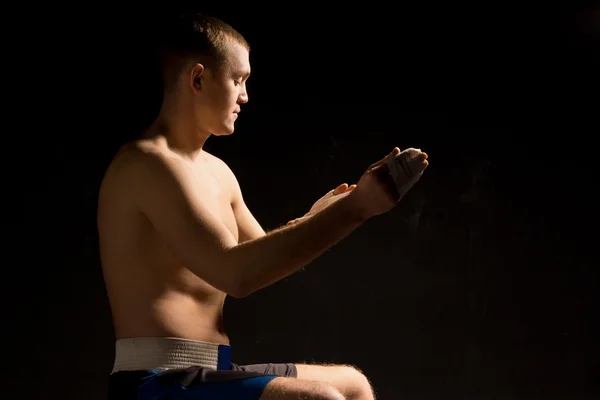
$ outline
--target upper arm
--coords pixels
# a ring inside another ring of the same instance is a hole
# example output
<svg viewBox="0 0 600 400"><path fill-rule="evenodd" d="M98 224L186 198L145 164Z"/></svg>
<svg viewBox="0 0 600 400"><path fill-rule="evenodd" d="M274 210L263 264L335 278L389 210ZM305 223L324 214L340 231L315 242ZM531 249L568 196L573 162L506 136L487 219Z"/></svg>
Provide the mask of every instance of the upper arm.
<svg viewBox="0 0 600 400"><path fill-rule="evenodd" d="M241 243L262 237L266 235L264 230L248 208L244 200L239 183L231 170L226 166L228 175L232 186L232 207L237 224L239 236L239 243Z"/></svg>
<svg viewBox="0 0 600 400"><path fill-rule="evenodd" d="M132 178L136 188L135 202L140 211L150 222L166 242L175 257L195 274L217 289L236 297L239 287L239 274L226 261L226 251L238 244L228 229L210 211L202 201L203 194L198 192L198 186L194 183L193 178L182 165L158 154L138 154Z"/></svg>

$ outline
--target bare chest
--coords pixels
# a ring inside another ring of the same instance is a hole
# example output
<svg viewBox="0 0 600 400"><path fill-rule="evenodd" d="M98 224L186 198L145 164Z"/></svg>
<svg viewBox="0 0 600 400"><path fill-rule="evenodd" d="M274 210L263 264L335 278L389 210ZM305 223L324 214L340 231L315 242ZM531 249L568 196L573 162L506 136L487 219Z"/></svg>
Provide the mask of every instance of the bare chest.
<svg viewBox="0 0 600 400"><path fill-rule="evenodd" d="M226 179L218 170L214 171L199 170L198 168L193 168L191 172L194 178L193 180L197 185L197 190L193 191L203 197L199 200L207 207L209 211L223 223L233 235L237 241L239 238L237 223L232 207L232 191L231 186Z"/></svg>

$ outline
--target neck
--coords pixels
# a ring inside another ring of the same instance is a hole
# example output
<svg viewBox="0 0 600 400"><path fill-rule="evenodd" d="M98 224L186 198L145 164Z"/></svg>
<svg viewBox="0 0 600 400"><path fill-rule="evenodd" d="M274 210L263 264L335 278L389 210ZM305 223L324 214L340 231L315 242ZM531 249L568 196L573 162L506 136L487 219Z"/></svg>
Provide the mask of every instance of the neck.
<svg viewBox="0 0 600 400"><path fill-rule="evenodd" d="M183 158L193 161L202 153L204 144L211 135L209 132L203 132L198 128L193 111L193 105L180 101L175 101L165 97L159 115L149 128L143 134L143 138L164 138L168 147Z"/></svg>

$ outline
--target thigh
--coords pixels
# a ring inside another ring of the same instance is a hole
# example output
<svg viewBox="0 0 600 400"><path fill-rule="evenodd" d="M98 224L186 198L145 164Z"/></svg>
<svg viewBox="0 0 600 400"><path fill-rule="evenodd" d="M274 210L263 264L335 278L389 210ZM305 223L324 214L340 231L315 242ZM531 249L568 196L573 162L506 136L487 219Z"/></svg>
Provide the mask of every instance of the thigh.
<svg viewBox="0 0 600 400"><path fill-rule="evenodd" d="M353 382L365 380L365 377L359 369L351 365L335 364L296 364L297 376L300 379L312 381L313 380L324 381L333 385L339 388L343 387Z"/></svg>
<svg viewBox="0 0 600 400"><path fill-rule="evenodd" d="M264 392L266 387L275 379L279 379L278 377L265 375L228 381L201 384L184 388L178 388L166 398L176 400L216 400L224 399L247 400L259 400Z"/></svg>
<svg viewBox="0 0 600 400"><path fill-rule="evenodd" d="M341 391L341 393L350 398L358 397L359 398L370 398L374 397L374 391L368 378L357 368L350 365L336 364L322 365L296 364L297 372L297 378L302 380L313 381L321 381L332 385Z"/></svg>
<svg viewBox="0 0 600 400"><path fill-rule="evenodd" d="M248 400L258 400L269 382L278 377L271 375L267 375L256 372L236 370L212 370L199 367L192 367L184 369L174 369L162 372L154 371L143 378L132 382L138 388L134 391L136 400L168 399L173 400L214 400L225 399Z"/></svg>
<svg viewBox="0 0 600 400"><path fill-rule="evenodd" d="M179 384L171 384L158 388L148 388L137 392L137 400L147 400L161 398L173 400L219 400L224 399L247 400L342 400L346 399L337 388L325 382L317 382L300 380L296 378L286 377L278 377L271 375L259 376L225 381L205 383L197 383L185 385Z"/></svg>
<svg viewBox="0 0 600 400"><path fill-rule="evenodd" d="M277 377L269 382L264 389L259 400L345 400L344 396L333 386L324 382L306 381L295 378Z"/></svg>

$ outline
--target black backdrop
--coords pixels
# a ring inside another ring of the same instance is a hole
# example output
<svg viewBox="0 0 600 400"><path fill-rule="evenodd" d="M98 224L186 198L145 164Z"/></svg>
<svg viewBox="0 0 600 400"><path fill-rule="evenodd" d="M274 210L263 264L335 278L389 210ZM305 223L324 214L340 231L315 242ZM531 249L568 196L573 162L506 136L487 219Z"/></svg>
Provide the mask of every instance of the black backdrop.
<svg viewBox="0 0 600 400"><path fill-rule="evenodd" d="M267 231L305 213L316 199L341 182L355 183L366 167L396 147L420 147L430 155L430 169L396 209L371 221L301 271L245 299L227 299L225 317L236 363L275 362L325 362L357 365L372 380L380 399L587 399L598 393L598 329L593 323L597 275L589 245L595 245L593 147L598 131L597 53L598 23L592 8L530 9L514 6L369 6L326 9L305 3L278 3L276 8L246 6L201 8L238 28L250 41L253 73L249 82L250 102L244 107L233 136L209 139L206 148L227 162L237 175L249 208ZM152 28L152 12L94 8L84 12L73 8L41 14L43 23L26 29L34 33L34 47L16 46L15 66L28 71L23 78L32 88L19 88L13 100L25 112L19 120L18 147L7 147L7 180L17 189L5 197L18 199L16 207L7 209L6 232L21 240L6 253L18 252L5 263L7 333L20 339L5 346L11 361L2 366L12 398L103 399L112 361L114 339L98 261L95 211L98 186L108 162L121 143L139 133L154 118L160 99L145 43Z"/></svg>

